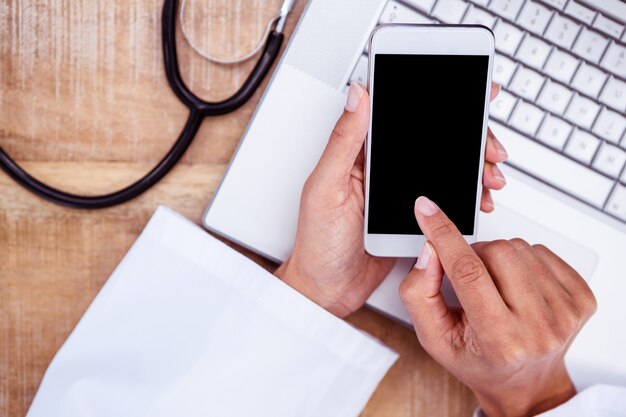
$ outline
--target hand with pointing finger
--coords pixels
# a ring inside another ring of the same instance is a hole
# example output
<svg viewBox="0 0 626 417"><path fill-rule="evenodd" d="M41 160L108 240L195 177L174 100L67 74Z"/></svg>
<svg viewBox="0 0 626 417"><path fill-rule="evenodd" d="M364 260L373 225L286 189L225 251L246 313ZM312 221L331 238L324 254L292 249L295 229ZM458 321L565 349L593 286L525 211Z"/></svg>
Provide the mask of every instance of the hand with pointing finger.
<svg viewBox="0 0 626 417"><path fill-rule="evenodd" d="M409 311L420 343L434 358L473 390L483 411L488 417L511 416L530 416L551 409L572 397L576 392L564 365L564 355L578 332L596 309L595 298L584 280L566 263L544 246L531 245L520 239L480 242L470 247L457 229L435 203L421 196L415 203L416 218L428 241L424 246L416 264L400 287L401 296ZM448 307L439 291L444 273L448 276L462 307L458 309Z"/></svg>

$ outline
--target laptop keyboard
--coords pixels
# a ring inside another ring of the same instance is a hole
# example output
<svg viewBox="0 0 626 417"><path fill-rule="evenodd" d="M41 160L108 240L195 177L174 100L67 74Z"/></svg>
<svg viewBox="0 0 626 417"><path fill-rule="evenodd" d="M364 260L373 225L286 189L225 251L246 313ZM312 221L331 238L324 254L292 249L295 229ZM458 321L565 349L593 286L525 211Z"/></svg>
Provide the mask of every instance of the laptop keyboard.
<svg viewBox="0 0 626 417"><path fill-rule="evenodd" d="M502 86L502 91L490 107L490 127L498 137L504 137L510 157L506 163L604 213L626 224L626 14L621 22L574 0L392 0L384 7L379 23L413 23L482 24L492 29L496 38L496 50L492 80ZM367 49L353 71L351 79L365 84L367 80Z"/></svg>

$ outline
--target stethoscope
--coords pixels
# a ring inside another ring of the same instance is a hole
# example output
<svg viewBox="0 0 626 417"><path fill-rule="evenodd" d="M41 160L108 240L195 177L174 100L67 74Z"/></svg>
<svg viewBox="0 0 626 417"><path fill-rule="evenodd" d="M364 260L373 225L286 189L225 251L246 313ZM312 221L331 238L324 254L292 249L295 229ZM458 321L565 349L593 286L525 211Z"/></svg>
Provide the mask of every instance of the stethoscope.
<svg viewBox="0 0 626 417"><path fill-rule="evenodd" d="M229 98L220 102L208 102L201 99L191 92L183 81L179 70L175 40L176 12L178 8L178 0L165 0L162 15L162 41L165 71L168 82L173 91L189 110L189 115L184 127L175 143L162 160L145 176L127 187L109 194L97 196L86 196L68 193L47 185L30 175L22 168L0 147L0 167L18 183L33 193L54 203L75 208L106 208L126 202L138 196L153 186L167 174L181 158L193 140L204 117L222 115L235 111L249 100L265 77L278 55L284 37L283 32L286 19L292 7L294 0L284 0L279 14L269 22L262 40L255 50L241 57L233 59L220 59L201 51L191 40L186 31L184 24L184 16L185 0L183 0L180 10L181 29L192 48L209 60L224 64L234 63L249 59L263 49L262 56L246 80L236 93Z"/></svg>

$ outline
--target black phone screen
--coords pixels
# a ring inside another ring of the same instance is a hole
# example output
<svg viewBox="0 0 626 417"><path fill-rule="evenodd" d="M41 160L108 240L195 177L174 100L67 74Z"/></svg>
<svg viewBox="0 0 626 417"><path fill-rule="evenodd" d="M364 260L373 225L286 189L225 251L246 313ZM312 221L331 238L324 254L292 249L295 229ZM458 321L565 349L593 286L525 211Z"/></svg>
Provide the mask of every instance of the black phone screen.
<svg viewBox="0 0 626 417"><path fill-rule="evenodd" d="M488 77L489 56L375 54L375 61L369 175L370 179L367 233L373 234L397 234L416 235L423 234L417 225L414 214L414 201L423 194L439 205L465 236L474 234L475 211L477 194L486 85Z"/></svg>

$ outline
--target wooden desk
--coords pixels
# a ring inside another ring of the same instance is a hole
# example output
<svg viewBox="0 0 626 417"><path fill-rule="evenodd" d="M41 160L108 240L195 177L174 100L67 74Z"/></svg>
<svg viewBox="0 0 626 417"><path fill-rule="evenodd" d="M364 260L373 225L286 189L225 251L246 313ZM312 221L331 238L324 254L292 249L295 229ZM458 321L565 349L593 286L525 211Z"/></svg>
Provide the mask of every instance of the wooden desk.
<svg viewBox="0 0 626 417"><path fill-rule="evenodd" d="M35 176L70 191L93 193L116 189L140 177L164 154L178 134L188 114L166 84L162 63L160 32L161 0L111 1L8 0L0 8L0 144ZM23 417L53 356L159 204L165 204L198 222L260 98L260 90L246 106L233 114L206 120L184 159L159 185L130 204L99 211L82 211L58 207L29 194L0 172L0 416ZM350 318L352 323L370 333L401 353L401 358L388 374L362 414L366 416L469 416L475 403L470 392L437 364L420 347L411 331L365 308ZM196 42L220 54L234 56L249 50L256 44L269 18L277 11L281 0L188 0L188 26ZM231 67L214 66L192 52L179 35L179 54L183 76L192 89L208 99L225 98L240 85L254 62ZM289 21L287 34L291 33L306 1L299 0ZM255 257L267 268L275 267Z"/></svg>

